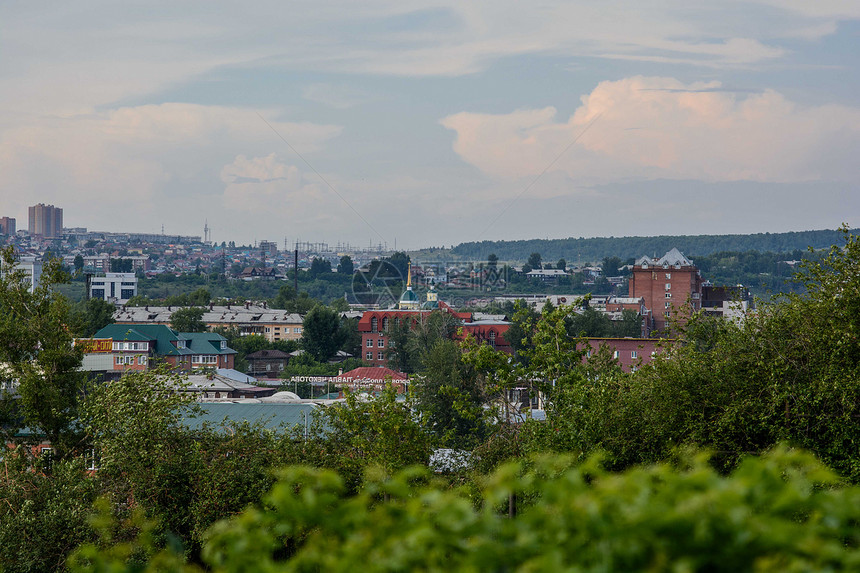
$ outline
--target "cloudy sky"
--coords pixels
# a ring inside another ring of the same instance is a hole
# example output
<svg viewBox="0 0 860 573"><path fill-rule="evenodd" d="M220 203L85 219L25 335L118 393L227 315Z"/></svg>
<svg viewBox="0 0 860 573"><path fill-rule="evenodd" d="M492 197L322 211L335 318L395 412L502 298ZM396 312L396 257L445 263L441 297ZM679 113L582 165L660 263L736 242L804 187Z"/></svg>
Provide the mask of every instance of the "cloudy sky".
<svg viewBox="0 0 860 573"><path fill-rule="evenodd" d="M0 215L13 216L26 229L28 205L43 201L64 208L65 225L103 230L200 234L207 218L215 241L306 240L419 248L486 239L759 232L860 226L860 3L856 0L589 1L429 0L197 2L117 1L45 2L6 0L0 5Z"/></svg>

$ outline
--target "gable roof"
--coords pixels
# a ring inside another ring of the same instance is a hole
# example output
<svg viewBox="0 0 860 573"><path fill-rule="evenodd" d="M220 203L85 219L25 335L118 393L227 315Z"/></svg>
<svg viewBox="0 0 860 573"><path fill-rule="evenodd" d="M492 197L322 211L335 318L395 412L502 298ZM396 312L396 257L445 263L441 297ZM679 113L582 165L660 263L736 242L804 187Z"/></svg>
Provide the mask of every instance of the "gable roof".
<svg viewBox="0 0 860 573"><path fill-rule="evenodd" d="M221 341L226 342L226 338L216 333L208 332L202 333L180 333L180 335L188 341L188 346L194 354L216 354L223 355L236 354L238 352L228 347L221 348Z"/></svg>
<svg viewBox="0 0 860 573"><path fill-rule="evenodd" d="M340 378L358 380L381 380L391 379L392 381L401 380L409 380L406 374L383 367L360 367L353 370L346 372L339 376Z"/></svg>
<svg viewBox="0 0 860 573"><path fill-rule="evenodd" d="M673 248L660 258L658 259L653 259L647 256L640 257L635 263L638 266L645 264L651 266L694 266L693 261L688 258L676 248Z"/></svg>
<svg viewBox="0 0 860 573"><path fill-rule="evenodd" d="M98 331L92 338L110 338L116 341L155 341L154 352L159 355L168 356L193 354L189 348L178 348L174 343L179 340L187 340L185 336L164 325L139 324L133 326L117 324L111 324Z"/></svg>

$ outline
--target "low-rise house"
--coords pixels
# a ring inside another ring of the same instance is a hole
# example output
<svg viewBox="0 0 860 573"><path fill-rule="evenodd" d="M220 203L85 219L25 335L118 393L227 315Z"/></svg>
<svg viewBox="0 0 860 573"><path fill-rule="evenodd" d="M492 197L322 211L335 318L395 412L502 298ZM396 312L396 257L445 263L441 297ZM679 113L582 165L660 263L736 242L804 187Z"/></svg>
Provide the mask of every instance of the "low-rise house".
<svg viewBox="0 0 860 573"><path fill-rule="evenodd" d="M112 324L100 329L92 339L81 339L76 342L84 347L83 370L118 374L130 370L145 371L160 363L164 363L175 369L188 371L197 368L233 368L236 351L226 346L226 338L216 333L180 333L164 325L130 325Z"/></svg>
<svg viewBox="0 0 860 573"><path fill-rule="evenodd" d="M277 378L286 367L290 358L290 354L282 351L281 350L261 350L248 354L245 358L248 363L248 373L253 376L271 378Z"/></svg>

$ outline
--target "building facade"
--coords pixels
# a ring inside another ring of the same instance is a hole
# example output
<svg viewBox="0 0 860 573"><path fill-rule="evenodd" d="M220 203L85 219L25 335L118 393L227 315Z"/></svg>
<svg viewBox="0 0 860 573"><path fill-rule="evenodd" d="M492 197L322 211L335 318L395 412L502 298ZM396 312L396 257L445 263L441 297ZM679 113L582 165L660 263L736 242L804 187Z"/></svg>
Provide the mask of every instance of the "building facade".
<svg viewBox="0 0 860 573"><path fill-rule="evenodd" d="M303 330L303 319L301 315L249 303L242 305L210 305L204 308L202 320L210 329L218 328L235 329L242 335L260 335L272 342L283 340L297 340L301 338ZM153 324L170 325L172 313L184 307L166 307L147 306L143 307L125 307L118 309L114 315L115 323L128 325L141 324Z"/></svg>
<svg viewBox="0 0 860 573"><path fill-rule="evenodd" d="M434 290L428 292L426 302L419 307L417 296L409 285L403 294L397 309L366 311L358 322L358 330L362 339L362 353L360 357L366 362L374 366L387 366L389 353L394 343L390 335L403 324L411 329L416 328L435 311L447 313L460 321L457 338L461 340L469 336L475 338L478 342L489 345L498 350L511 353L512 349L504 335L510 327L510 323L502 320L474 320L471 312L457 312L443 301L438 301L437 294Z"/></svg>
<svg viewBox="0 0 860 573"><path fill-rule="evenodd" d="M137 295L137 276L133 273L112 273L108 272L101 275L91 277L89 283L89 298L95 298L118 304L123 304L133 297Z"/></svg>
<svg viewBox="0 0 860 573"><path fill-rule="evenodd" d="M58 238L62 236L63 222L63 210L52 205L45 205L40 203L34 206L29 207L29 223L28 228L30 235L34 235L49 238Z"/></svg>
<svg viewBox="0 0 860 573"><path fill-rule="evenodd" d="M4 216L5 217L0 218L0 234L7 235L11 236L16 234L16 219Z"/></svg>
<svg viewBox="0 0 860 573"><path fill-rule="evenodd" d="M82 366L83 370L107 372L145 371L160 363L164 363L175 369L186 371L197 369L233 368L236 351L227 347L226 339L215 333L181 333L163 325L140 325L132 326L113 324L100 329L92 339L80 339L76 343L83 347L84 355Z"/></svg>
<svg viewBox="0 0 860 573"><path fill-rule="evenodd" d="M4 268L1 260L0 263L0 270L4 275L8 272L13 272L18 271L24 274L23 280L30 292L33 292L39 285L42 272L42 262L31 256L24 256L19 258L11 269Z"/></svg>
<svg viewBox="0 0 860 573"><path fill-rule="evenodd" d="M642 298L648 312L643 319L649 322L649 330L667 333L672 321L683 323L689 315L701 309L702 288L703 280L697 267L677 249L673 248L658 260L645 256L637 260L632 271L629 286L629 298Z"/></svg>

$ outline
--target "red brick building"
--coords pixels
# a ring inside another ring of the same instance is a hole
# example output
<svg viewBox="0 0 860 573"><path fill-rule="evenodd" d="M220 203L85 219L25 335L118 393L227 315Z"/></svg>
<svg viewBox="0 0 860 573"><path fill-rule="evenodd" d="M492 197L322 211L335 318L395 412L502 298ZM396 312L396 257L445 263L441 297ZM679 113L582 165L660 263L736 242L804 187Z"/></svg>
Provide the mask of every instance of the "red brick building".
<svg viewBox="0 0 860 573"><path fill-rule="evenodd" d="M488 344L501 351L512 353L511 346L504 336L510 326L509 322L488 320L474 321L471 313L456 311L444 302L432 300L425 303L421 309L409 310L380 310L364 312L358 324L358 330L362 338L362 360L376 366L384 366L388 364L387 351L391 344L389 333L395 328L405 323L414 328L422 321L426 320L434 310L450 314L460 321L461 338L470 335L480 342Z"/></svg>
<svg viewBox="0 0 860 573"><path fill-rule="evenodd" d="M601 346L607 346L624 371L630 372L650 362L658 353L662 352L661 345L666 344L666 339L662 340L651 338L589 338L586 358L599 350Z"/></svg>
<svg viewBox="0 0 860 573"><path fill-rule="evenodd" d="M640 258L635 263L629 285L629 297L634 298L642 298L647 312L643 319L649 323L650 329L666 333L671 320L682 322L693 312L700 310L703 280L696 265L674 247L658 260L645 256Z"/></svg>

